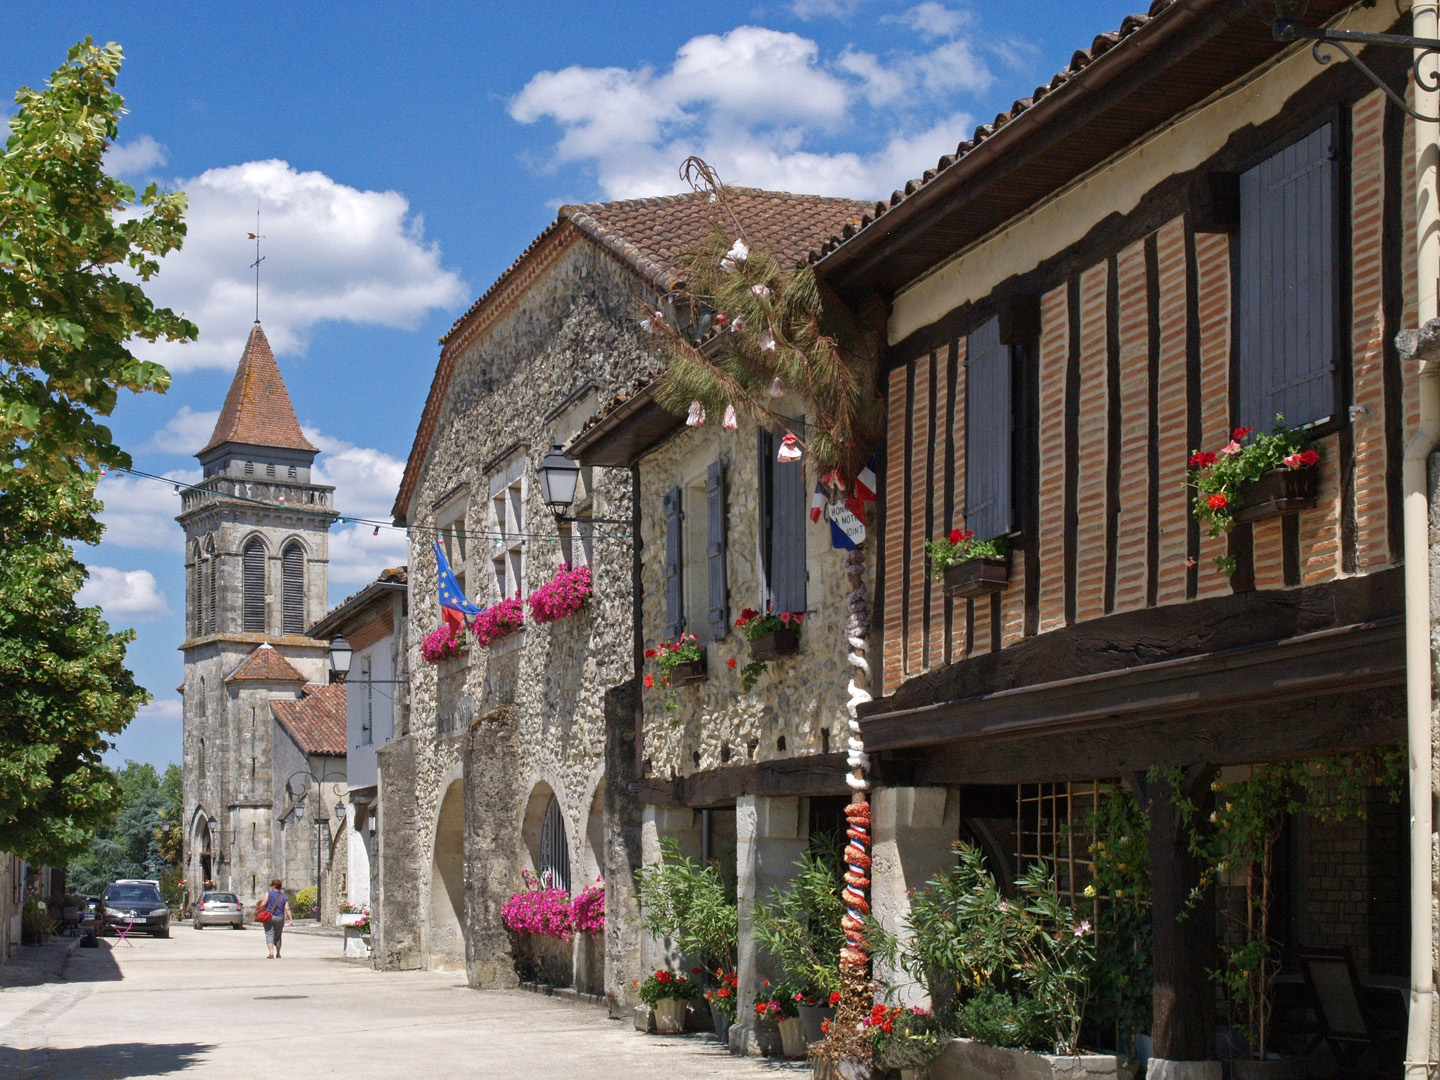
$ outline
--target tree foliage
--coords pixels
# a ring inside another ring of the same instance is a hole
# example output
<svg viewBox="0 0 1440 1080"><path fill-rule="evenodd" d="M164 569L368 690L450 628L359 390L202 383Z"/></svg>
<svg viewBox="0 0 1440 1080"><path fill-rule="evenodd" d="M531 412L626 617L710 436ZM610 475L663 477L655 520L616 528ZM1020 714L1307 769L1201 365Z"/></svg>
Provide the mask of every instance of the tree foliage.
<svg viewBox="0 0 1440 1080"><path fill-rule="evenodd" d="M162 825L176 810L181 795L182 773L179 765L171 764L162 774L151 764L129 761L116 773L121 795L121 807L114 820L97 831L85 851L68 863L67 877L72 890L97 896L106 884L120 878L161 878L178 860L179 827L163 832ZM172 835L178 843L171 844Z"/></svg>
<svg viewBox="0 0 1440 1080"><path fill-rule="evenodd" d="M88 38L71 49L66 63L53 73L44 90L19 89L0 168L0 447L0 483L21 466L55 477L77 466L129 465L130 460L98 418L111 414L120 388L138 392L167 389L170 375L162 365L138 359L128 348L131 340L192 340L198 333L193 323L149 301L141 285L159 270L158 258L180 247L185 235L185 196L149 186L137 200L133 188L104 173L104 154L116 136L124 99L113 90L124 56L118 43L98 47Z"/></svg>
<svg viewBox="0 0 1440 1080"><path fill-rule="evenodd" d="M666 409L684 415L697 400L713 422L721 419L728 405L765 426L777 425L796 437L820 473L836 470L842 480L852 480L872 455L884 418L879 390L877 334L883 312L867 310L857 320L840 301L828 296L810 266L787 267L761 239L748 234L728 202L725 186L707 164L692 157L682 171L693 186L714 196L715 224L709 238L685 259L686 281L664 302L671 312L653 312L646 321L669 363L656 396ZM809 414L800 426L789 414L803 408Z"/></svg>
<svg viewBox="0 0 1440 1080"><path fill-rule="evenodd" d="M28 859L61 862L85 849L93 830L109 821L121 803L121 786L100 758L110 745L106 737L120 732L149 697L125 666L126 645L135 637L133 631L112 632L96 607L81 608L74 599L87 574L71 549L70 542L98 543L101 531L92 475L75 473L53 482L27 469L13 473L0 497L0 741L0 834L8 850Z"/></svg>

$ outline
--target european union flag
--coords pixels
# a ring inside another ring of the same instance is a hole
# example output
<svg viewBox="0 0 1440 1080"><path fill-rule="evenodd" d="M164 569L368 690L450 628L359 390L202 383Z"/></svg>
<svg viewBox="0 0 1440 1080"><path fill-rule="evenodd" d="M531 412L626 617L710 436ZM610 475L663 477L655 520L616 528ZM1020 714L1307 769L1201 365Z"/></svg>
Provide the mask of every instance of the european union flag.
<svg viewBox="0 0 1440 1080"><path fill-rule="evenodd" d="M440 542L434 543L436 557L439 599L443 621L462 629L467 618L478 615L481 609L468 600L459 586Z"/></svg>

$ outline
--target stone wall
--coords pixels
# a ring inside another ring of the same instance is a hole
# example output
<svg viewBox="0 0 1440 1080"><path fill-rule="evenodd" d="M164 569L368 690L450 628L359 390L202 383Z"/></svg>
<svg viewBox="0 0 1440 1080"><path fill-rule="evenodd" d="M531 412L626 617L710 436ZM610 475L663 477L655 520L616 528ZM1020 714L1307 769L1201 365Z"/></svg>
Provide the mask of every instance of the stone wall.
<svg viewBox="0 0 1440 1080"><path fill-rule="evenodd" d="M527 827L552 791L563 813L574 891L592 883L605 858L599 795L605 748L604 692L632 677L630 528L596 525L592 568L594 593L585 611L552 625L531 625L488 649L472 648L467 659L430 667L419 658L419 645L439 623L432 539L440 517L468 499L464 531L475 535L490 530L491 477L509 466L522 486L524 509L523 579L526 595L550 579L562 561L558 526L540 500L536 468L552 442L566 442L601 402L628 388L655 363L641 345L636 319L641 285L627 270L587 240L564 241L564 233L550 242L564 249L536 254L551 260L513 304L470 341L457 345L453 372L408 518L412 527L409 582L410 745L403 767L388 747L381 752L382 832L393 824L397 784L411 787L403 813L415 825L406 856L419 875L432 876L435 814L445 786L463 775L465 802L465 932L468 976L476 986L507 985L515 979L498 911L536 862L538 840ZM498 601L489 540L471 537L460 565L471 600L483 607ZM628 521L631 512L628 471L595 469L591 515ZM392 936L384 939L387 955L408 955ZM393 856L392 837L380 843ZM395 917L387 896L386 917Z"/></svg>

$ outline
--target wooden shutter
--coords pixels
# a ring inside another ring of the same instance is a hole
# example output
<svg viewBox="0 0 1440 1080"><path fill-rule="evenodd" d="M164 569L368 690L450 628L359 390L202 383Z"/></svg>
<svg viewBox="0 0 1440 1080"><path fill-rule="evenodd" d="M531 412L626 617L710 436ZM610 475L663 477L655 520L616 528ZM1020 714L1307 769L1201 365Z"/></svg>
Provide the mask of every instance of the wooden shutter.
<svg viewBox="0 0 1440 1080"><path fill-rule="evenodd" d="M1239 357L1239 424L1268 432L1280 413L1292 427L1333 416L1336 406L1336 170L1333 125L1328 123L1240 176Z"/></svg>
<svg viewBox="0 0 1440 1080"><path fill-rule="evenodd" d="M202 551L198 541L193 548L192 593L191 602L193 606L191 621L191 634L196 638L204 632L204 593L203 586L206 566L202 559Z"/></svg>
<svg viewBox="0 0 1440 1080"><path fill-rule="evenodd" d="M966 392L965 527L986 540L1009 533L1012 525L1012 443L1013 421L1010 348L1000 343L998 319L991 319L969 335L967 343Z"/></svg>
<svg viewBox="0 0 1440 1080"><path fill-rule="evenodd" d="M266 632L265 617L266 611L265 598L266 554L262 543L257 538L245 546L243 557L243 632L257 632L262 633Z"/></svg>
<svg viewBox="0 0 1440 1080"><path fill-rule="evenodd" d="M723 461L717 460L708 466L706 480L708 589L707 634L710 640L720 640L726 636L729 624L726 567L726 511Z"/></svg>
<svg viewBox="0 0 1440 1080"><path fill-rule="evenodd" d="M300 543L292 543L284 549L282 561L283 631L288 634L303 634L305 629L304 575L304 552Z"/></svg>
<svg viewBox="0 0 1440 1080"><path fill-rule="evenodd" d="M676 485L664 496L665 560L665 636L670 639L676 638L684 631L682 556L682 489Z"/></svg>
<svg viewBox="0 0 1440 1080"><path fill-rule="evenodd" d="M771 611L778 614L784 612L803 613L806 609L806 544L805 527L807 520L806 472L803 461L780 463L773 452L769 455L771 509L769 602ZM771 437L771 451L778 447L779 439Z"/></svg>

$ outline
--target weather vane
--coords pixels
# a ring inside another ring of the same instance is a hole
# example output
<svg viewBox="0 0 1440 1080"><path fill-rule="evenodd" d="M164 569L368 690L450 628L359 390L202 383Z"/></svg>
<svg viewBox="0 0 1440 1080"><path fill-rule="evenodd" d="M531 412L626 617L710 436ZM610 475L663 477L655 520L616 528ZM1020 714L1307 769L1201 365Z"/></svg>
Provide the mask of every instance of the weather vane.
<svg viewBox="0 0 1440 1080"><path fill-rule="evenodd" d="M260 211L257 207L257 222L256 231L247 234L248 238L256 241L256 258L250 267L255 270L255 323L259 325L260 277L260 264L264 261L264 257L260 254L260 240L264 238L259 232L260 224Z"/></svg>

